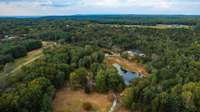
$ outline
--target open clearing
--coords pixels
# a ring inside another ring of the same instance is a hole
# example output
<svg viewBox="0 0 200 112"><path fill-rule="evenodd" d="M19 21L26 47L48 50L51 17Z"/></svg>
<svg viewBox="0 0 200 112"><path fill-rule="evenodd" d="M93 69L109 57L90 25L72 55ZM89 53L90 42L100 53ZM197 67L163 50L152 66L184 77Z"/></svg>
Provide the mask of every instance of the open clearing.
<svg viewBox="0 0 200 112"><path fill-rule="evenodd" d="M32 51L27 54L27 56L20 58L15 60L14 63L10 63L9 66L9 71L0 73L0 79L1 79L12 74L16 74L19 70L20 71L23 66L27 65L40 58L43 54L42 51L44 50L41 48L39 49L37 49Z"/></svg>
<svg viewBox="0 0 200 112"><path fill-rule="evenodd" d="M85 94L83 90L79 90L75 91L68 89L70 88L65 87L57 91L56 94L55 98L53 102L53 112L87 112L83 110L82 105L85 102L89 102L94 106L95 110L95 112L108 112L108 111L112 105L112 101L109 101L108 99L108 95L104 94L101 94L93 92L94 93L89 94Z"/></svg>
<svg viewBox="0 0 200 112"><path fill-rule="evenodd" d="M105 62L109 65L111 66L115 63L119 64L129 71L134 72L138 72L144 74L146 77L148 74L148 73L144 67L145 66L143 66L138 63L131 61L125 59L117 55L114 55L110 56L106 57L106 58Z"/></svg>
<svg viewBox="0 0 200 112"><path fill-rule="evenodd" d="M42 51L43 51L41 47L40 49L34 50L28 53L26 57L24 57L17 59L16 60L13 64L13 65L15 69L12 70L11 73L16 71L21 68L21 67L26 65L38 59L42 56Z"/></svg>
<svg viewBox="0 0 200 112"><path fill-rule="evenodd" d="M164 29L179 28L183 28L188 29L192 28L192 26L186 25L179 25L173 24L175 25L171 24L173 25L164 24L150 25L121 25L115 24L109 25L111 24L106 24L107 26L116 27L120 27L135 28L147 28L160 29Z"/></svg>
<svg viewBox="0 0 200 112"><path fill-rule="evenodd" d="M8 69L6 72L1 72L0 75L0 80L1 80L10 75L15 74L19 72L20 72L20 71L22 67L32 63L33 62L38 59L42 57L43 55L43 48L53 47L51 46L55 45L55 42L47 42L43 41L43 43L42 41L43 47L29 52L28 51L27 56L23 57L20 58L15 60L13 63L9 63L7 70Z"/></svg>

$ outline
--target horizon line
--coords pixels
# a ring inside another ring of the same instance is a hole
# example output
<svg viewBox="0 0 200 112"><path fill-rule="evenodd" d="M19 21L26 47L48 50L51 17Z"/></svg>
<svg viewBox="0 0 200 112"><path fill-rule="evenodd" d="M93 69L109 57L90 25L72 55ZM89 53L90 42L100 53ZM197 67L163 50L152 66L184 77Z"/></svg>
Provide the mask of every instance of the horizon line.
<svg viewBox="0 0 200 112"><path fill-rule="evenodd" d="M145 15L143 16L200 16L200 14L72 14L70 15L17 15L3 16L5 15L1 16L0 14L0 18L5 18L3 17L7 18L5 17L12 17L10 18L15 17L23 17L21 18L26 17L62 17L77 16L111 16L109 15L114 16L116 15L117 16L130 15L141 16Z"/></svg>

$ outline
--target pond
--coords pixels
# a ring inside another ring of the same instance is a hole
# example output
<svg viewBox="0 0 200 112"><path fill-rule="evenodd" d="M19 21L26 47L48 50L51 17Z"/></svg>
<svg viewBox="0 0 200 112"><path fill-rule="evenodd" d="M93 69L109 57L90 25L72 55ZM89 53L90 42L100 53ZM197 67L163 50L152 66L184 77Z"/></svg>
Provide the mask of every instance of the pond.
<svg viewBox="0 0 200 112"><path fill-rule="evenodd" d="M126 85L130 85L130 84L133 80L137 78L142 77L142 75L138 73L134 72L126 71L128 70L123 69L121 65L117 64L113 64L113 66L117 69L118 73L118 74L122 76L124 81Z"/></svg>

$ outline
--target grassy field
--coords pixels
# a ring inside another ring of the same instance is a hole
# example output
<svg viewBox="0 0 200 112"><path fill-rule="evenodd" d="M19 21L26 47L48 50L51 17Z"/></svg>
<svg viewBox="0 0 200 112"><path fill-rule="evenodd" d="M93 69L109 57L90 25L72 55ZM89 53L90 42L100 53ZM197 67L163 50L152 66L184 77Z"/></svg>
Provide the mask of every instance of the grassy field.
<svg viewBox="0 0 200 112"><path fill-rule="evenodd" d="M26 56L22 58L20 58L16 60L15 61L13 64L13 65L15 69L20 67L22 64L22 66L25 65L27 64L25 63L32 62L32 59L34 62L34 59L37 59L42 56L42 50L43 52L42 48L35 50L28 53L27 56Z"/></svg>
<svg viewBox="0 0 200 112"><path fill-rule="evenodd" d="M171 25L159 24L154 26L140 25L110 25L108 26L115 27L128 27L129 28L133 27L144 28L148 28L161 29L165 29L178 28L183 28L188 29L192 28L192 26L184 25Z"/></svg>
<svg viewBox="0 0 200 112"><path fill-rule="evenodd" d="M17 59L12 63L9 63L7 66L7 70L3 72L0 73L0 80L2 80L6 77L10 75L16 74L19 73L22 67L27 65L33 62L43 56L43 48L53 47L55 44L55 42L44 42L43 40L42 44L43 42L43 47L39 49L34 50L28 53L27 56Z"/></svg>
<svg viewBox="0 0 200 112"><path fill-rule="evenodd" d="M41 57L42 57L43 53L42 54L43 49L41 48L36 50L35 50L28 53L27 56L17 59L12 63L9 63L8 67L9 67L7 71L5 72L1 72L0 75L0 81L7 79L8 76L12 76L16 74L20 73L22 67L27 65L33 62Z"/></svg>
<svg viewBox="0 0 200 112"><path fill-rule="evenodd" d="M9 67L10 65L9 70L10 71L6 71L8 72L3 74L5 74L16 71L22 67L23 66L30 63L36 59L42 56L42 50L43 52L42 48L38 49L32 51L27 54L27 56L17 59L12 63L9 63Z"/></svg>
<svg viewBox="0 0 200 112"><path fill-rule="evenodd" d="M104 94L94 93L96 92L89 94L85 94L83 90L79 90L75 91L68 89L70 88L65 87L57 91L56 94L55 98L53 102L53 112L85 112L82 106L83 103L86 102L90 102L94 108L94 112L108 112L108 111L112 105L112 101L109 101L108 99L108 95Z"/></svg>
<svg viewBox="0 0 200 112"><path fill-rule="evenodd" d="M165 29L178 28L183 28L187 29L191 28L191 26L183 25L176 25L178 26L174 25L164 25L160 24L162 25L150 26L144 26L140 25L142 26L138 26L136 27L149 28L161 29Z"/></svg>

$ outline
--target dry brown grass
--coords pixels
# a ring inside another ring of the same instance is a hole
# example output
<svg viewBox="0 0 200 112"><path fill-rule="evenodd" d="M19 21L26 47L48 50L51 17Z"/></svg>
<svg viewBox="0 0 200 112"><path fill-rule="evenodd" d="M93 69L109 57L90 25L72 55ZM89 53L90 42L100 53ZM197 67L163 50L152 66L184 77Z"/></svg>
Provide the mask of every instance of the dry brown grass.
<svg viewBox="0 0 200 112"><path fill-rule="evenodd" d="M76 91L70 90L71 89L64 87L66 88L60 89L62 90L57 91L55 98L53 102L53 112L85 112L85 111L82 106L84 102L90 102L95 109L95 111L100 112L107 112L111 106L112 104L113 103L109 101L107 97L107 95L97 93L85 94L83 90Z"/></svg>
<svg viewBox="0 0 200 112"><path fill-rule="evenodd" d="M122 65L124 68L132 72L139 72L145 75L146 77L148 74L148 73L144 66L140 65L142 64L137 63L134 61L130 61L123 58L119 56L115 55L107 57L106 58L105 62L109 65L111 65L115 63Z"/></svg>
<svg viewBox="0 0 200 112"><path fill-rule="evenodd" d="M131 112L125 108L126 107L121 106L117 108L115 112Z"/></svg>
<svg viewBox="0 0 200 112"><path fill-rule="evenodd" d="M28 52L27 56L17 59L16 59L14 64L15 68L18 66L22 65L27 62L33 59L34 58L42 55L42 50L43 52L42 48L38 49L37 49L30 52Z"/></svg>

